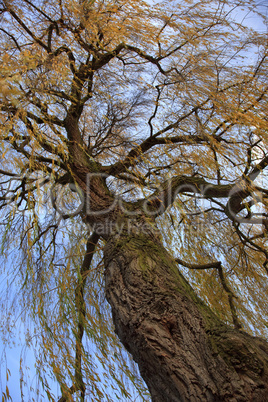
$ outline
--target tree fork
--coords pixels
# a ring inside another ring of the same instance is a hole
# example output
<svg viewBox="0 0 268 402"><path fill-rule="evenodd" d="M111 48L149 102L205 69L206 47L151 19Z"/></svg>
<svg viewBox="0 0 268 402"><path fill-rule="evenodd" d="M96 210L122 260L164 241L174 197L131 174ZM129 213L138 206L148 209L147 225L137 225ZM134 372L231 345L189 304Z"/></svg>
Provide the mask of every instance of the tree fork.
<svg viewBox="0 0 268 402"><path fill-rule="evenodd" d="M142 376L150 391L153 402L216 401L268 401L268 342L231 328L219 320L215 315L195 294L192 288L179 272L175 262L155 235L148 233L125 233L109 238L105 248L105 264L106 296L111 306L116 332L122 342L138 364Z"/></svg>

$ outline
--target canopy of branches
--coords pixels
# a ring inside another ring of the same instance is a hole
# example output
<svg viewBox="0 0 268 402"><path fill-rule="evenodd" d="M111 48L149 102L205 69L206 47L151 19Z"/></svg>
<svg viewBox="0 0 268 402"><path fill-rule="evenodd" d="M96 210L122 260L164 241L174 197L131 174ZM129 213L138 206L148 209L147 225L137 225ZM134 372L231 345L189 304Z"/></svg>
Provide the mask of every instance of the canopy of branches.
<svg viewBox="0 0 268 402"><path fill-rule="evenodd" d="M199 294L223 320L261 335L267 335L267 288L268 258L267 243L268 215L267 208L268 196L266 168L268 164L267 41L265 34L266 17L256 8L253 0L161 1L155 3L137 0L0 0L0 153L0 200L3 270L11 284L10 301L2 310L7 323L3 329L5 337L10 329L8 320L27 305L35 324L31 336L36 335L39 348L36 354L39 375L48 397L54 399L49 390L49 377L52 372L64 389L78 376L77 355L82 359L84 381L88 383L95 401L110 400L104 395L107 384L112 384L115 394L127 396L123 372L146 400L146 392L132 369L128 369L112 327L110 312L104 299L102 250L105 240L119 224L107 213L112 225L107 233L102 232L90 266L85 265L84 253L93 244L87 241L100 219L95 213L109 209L116 199L130 220L138 214L144 214L159 227L166 246L178 261L178 266ZM87 174L99 177L108 201L97 205L90 199L94 213L88 214L84 205ZM77 287L86 281L82 314L77 307ZM247 26L251 17L258 21L263 33ZM82 342L81 318L86 336L78 354L78 340Z"/></svg>

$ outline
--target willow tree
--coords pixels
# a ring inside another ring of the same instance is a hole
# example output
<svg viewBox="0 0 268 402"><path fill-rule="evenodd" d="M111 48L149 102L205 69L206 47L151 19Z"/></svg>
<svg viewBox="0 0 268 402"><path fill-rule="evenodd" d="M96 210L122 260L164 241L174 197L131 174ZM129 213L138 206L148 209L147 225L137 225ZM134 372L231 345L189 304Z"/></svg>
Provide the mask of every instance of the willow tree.
<svg viewBox="0 0 268 402"><path fill-rule="evenodd" d="M107 388L110 380L120 400L128 398L127 377L139 388L141 383L127 366L118 338L136 362L154 401L267 401L268 381L268 344L261 338L267 335L267 305L266 300L268 264L267 233L268 228L266 168L268 164L267 141L267 45L264 34L246 26L251 17L265 25L265 12L262 16L252 0L164 1L153 4L138 0L51 0L1 0L1 183L2 253L6 261L6 273L18 292L14 313L27 307L34 325L30 336L37 340L37 367L40 381L50 400L55 399L49 387L50 375L60 383L62 395L59 400L110 400L100 382ZM111 306L112 325L104 296Z"/></svg>

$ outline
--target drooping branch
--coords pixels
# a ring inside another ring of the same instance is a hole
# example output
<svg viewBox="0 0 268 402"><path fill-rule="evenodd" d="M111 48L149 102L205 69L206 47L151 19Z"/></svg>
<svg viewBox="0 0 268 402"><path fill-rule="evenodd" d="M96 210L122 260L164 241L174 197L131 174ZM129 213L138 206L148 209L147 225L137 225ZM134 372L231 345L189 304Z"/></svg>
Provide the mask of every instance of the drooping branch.
<svg viewBox="0 0 268 402"><path fill-rule="evenodd" d="M234 326L238 330L242 328L242 326L240 322L239 321L234 302L234 298L237 298L229 286L227 282L223 272L222 263L219 261L217 261L205 264L191 264L184 261L179 258L174 259L181 265L193 270L204 270L214 268L218 270L220 280L223 287L223 288L227 294L229 304L233 322Z"/></svg>
<svg viewBox="0 0 268 402"><path fill-rule="evenodd" d="M67 393L72 394L75 392L80 391L81 393L81 402L85 402L85 396L86 386L84 382L82 368L82 363L83 347L82 342L85 328L86 320L86 305L84 297L84 291L87 277L90 271L90 267L97 244L100 236L94 232L89 238L87 242L86 248L86 252L80 269L78 273L78 278L75 290L75 306L77 313L77 324L75 344L75 362L74 367L75 371L74 376L74 384L68 389ZM63 395L57 402L66 402L69 400L68 397Z"/></svg>

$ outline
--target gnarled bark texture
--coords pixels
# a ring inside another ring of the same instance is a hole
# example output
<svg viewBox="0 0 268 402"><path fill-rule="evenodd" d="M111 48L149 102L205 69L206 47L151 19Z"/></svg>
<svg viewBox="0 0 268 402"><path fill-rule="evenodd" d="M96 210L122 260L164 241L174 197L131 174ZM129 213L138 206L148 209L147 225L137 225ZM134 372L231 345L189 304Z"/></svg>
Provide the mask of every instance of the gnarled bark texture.
<svg viewBox="0 0 268 402"><path fill-rule="evenodd" d="M253 401L260 402L268 401L268 345L264 340L250 336L245 333L230 328L220 321L213 313L195 294L193 290L178 271L176 263L163 246L159 238L152 233L139 233L118 234L108 240L105 250L106 280L106 294L112 310L115 327L119 338L138 364L142 376L147 384L154 402L214 401Z"/></svg>

